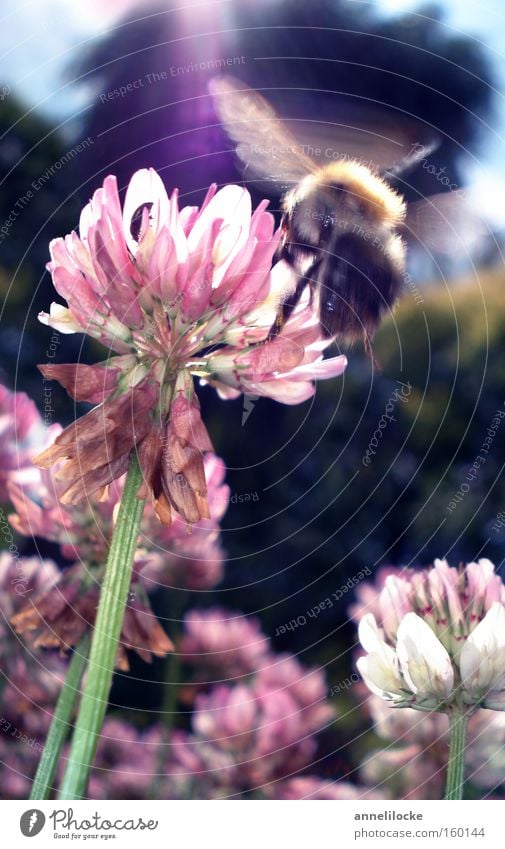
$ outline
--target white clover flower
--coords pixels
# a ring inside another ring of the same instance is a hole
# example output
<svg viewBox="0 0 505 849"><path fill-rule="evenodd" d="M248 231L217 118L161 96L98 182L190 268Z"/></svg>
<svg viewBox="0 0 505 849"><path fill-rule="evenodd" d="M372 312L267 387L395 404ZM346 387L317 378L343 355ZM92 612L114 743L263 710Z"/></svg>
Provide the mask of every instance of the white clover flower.
<svg viewBox="0 0 505 849"><path fill-rule="evenodd" d="M373 613L367 613L359 622L359 637L366 654L357 661L357 667L369 690L398 707L411 707L427 711L475 710L479 707L505 711L505 593L501 578L495 574L493 565L487 560L469 564L463 571L449 567L446 561L438 560L432 570L403 572L401 578L389 574L379 595L373 604L379 623Z"/></svg>
<svg viewBox="0 0 505 849"><path fill-rule="evenodd" d="M450 694L454 685L454 673L449 654L429 626L416 613L409 613L402 620L398 629L397 654L402 674L410 689L420 701L432 700L436 701L445 700Z"/></svg>
<svg viewBox="0 0 505 849"><path fill-rule="evenodd" d="M476 700L482 701L483 706L495 709L505 709L505 606L498 602L494 602L482 621L475 628L467 639L461 650L459 662L462 682L462 687L470 702Z"/></svg>

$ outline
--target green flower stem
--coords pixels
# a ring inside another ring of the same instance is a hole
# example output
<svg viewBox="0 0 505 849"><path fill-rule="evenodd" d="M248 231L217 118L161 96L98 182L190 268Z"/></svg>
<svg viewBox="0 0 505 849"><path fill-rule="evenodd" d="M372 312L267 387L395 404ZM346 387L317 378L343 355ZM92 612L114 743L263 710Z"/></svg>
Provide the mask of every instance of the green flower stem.
<svg viewBox="0 0 505 849"><path fill-rule="evenodd" d="M135 496L141 482L141 472L136 455L132 454L108 557L105 572L92 639L88 669L68 762L58 799L77 799L85 796L89 775L107 707L117 650L129 588L144 502Z"/></svg>
<svg viewBox="0 0 505 849"><path fill-rule="evenodd" d="M466 739L468 715L456 711L450 715L450 742L446 784L445 800L458 800L463 799Z"/></svg>
<svg viewBox="0 0 505 849"><path fill-rule="evenodd" d="M30 800L41 800L48 799L53 786L53 781L61 751L67 737L74 707L77 700L82 674L88 658L90 642L90 634L86 633L74 650L65 681L57 702L49 731L32 786Z"/></svg>

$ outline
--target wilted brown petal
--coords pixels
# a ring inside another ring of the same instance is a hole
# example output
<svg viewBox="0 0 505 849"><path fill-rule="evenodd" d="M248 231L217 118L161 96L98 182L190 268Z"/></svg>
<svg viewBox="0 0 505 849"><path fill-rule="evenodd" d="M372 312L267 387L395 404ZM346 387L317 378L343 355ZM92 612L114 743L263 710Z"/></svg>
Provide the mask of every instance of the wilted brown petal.
<svg viewBox="0 0 505 849"><path fill-rule="evenodd" d="M139 498L147 498L149 494L157 497L161 488L161 483L159 479L159 469L163 451L163 440L161 430L158 428L152 430L142 441L139 445L137 451L137 457L142 473L142 483L137 493Z"/></svg>
<svg viewBox="0 0 505 849"><path fill-rule="evenodd" d="M79 466L77 462L67 464L68 468L75 469L75 479L72 483L63 493L60 497L60 501L65 504L79 503L80 501L87 500L90 494L99 492L114 480L120 478L127 470L129 462L129 453L126 453L113 462L110 462L99 468L90 470L88 473L78 476Z"/></svg>
<svg viewBox="0 0 505 849"><path fill-rule="evenodd" d="M133 650L146 662L151 662L152 656L161 657L174 650L174 645L167 635L150 609L147 602L143 603L136 598L128 602L123 623L121 640L122 646Z"/></svg>
<svg viewBox="0 0 505 849"><path fill-rule="evenodd" d="M66 650L78 642L89 625L94 621L98 599L99 587L95 583L83 588L82 569L80 564L67 569L51 588L38 594L35 599L31 599L11 620L16 632L23 635L30 633L35 647L60 647Z"/></svg>
<svg viewBox="0 0 505 849"><path fill-rule="evenodd" d="M38 369L46 379L58 381L75 401L85 401L95 404L101 403L106 395L109 395L116 386L120 373L119 369L107 366L79 364L40 364Z"/></svg>
<svg viewBox="0 0 505 849"><path fill-rule="evenodd" d="M70 481L68 487L62 491L61 501L68 503L79 501L119 477L126 471L131 450L140 443L151 430L152 425L150 412L156 397L156 390L149 386L140 386L97 407L68 427L57 437L53 445L33 460L37 465L48 467L59 460L68 460L58 472L58 479Z"/></svg>
<svg viewBox="0 0 505 849"><path fill-rule="evenodd" d="M204 459L200 451L188 444L184 445L169 426L168 438L163 456L162 475L162 483L164 492L177 511L188 523L194 523L201 519L210 517L207 499L207 491L204 468Z"/></svg>
<svg viewBox="0 0 505 849"><path fill-rule="evenodd" d="M77 644L87 629L94 626L99 596L102 570L87 572L81 564L75 564L61 574L58 581L47 590L39 593L36 598L27 602L11 621L17 633L29 639L34 647L69 649ZM174 648L171 641L152 612L145 591L136 584L132 584L133 599L128 602L116 660L116 669L129 670L128 661L125 649L133 649L145 662L150 662L153 655L161 657Z"/></svg>
<svg viewBox="0 0 505 849"><path fill-rule="evenodd" d="M201 417L197 399L194 394L192 402L188 401L182 394L180 394L173 402L170 411L170 424L178 438L184 443L188 443L202 452L213 450L212 443Z"/></svg>
<svg viewBox="0 0 505 849"><path fill-rule="evenodd" d="M161 523L166 526L170 526L172 523L172 513L170 504L164 492L161 492L157 499L153 502L153 506L155 514Z"/></svg>

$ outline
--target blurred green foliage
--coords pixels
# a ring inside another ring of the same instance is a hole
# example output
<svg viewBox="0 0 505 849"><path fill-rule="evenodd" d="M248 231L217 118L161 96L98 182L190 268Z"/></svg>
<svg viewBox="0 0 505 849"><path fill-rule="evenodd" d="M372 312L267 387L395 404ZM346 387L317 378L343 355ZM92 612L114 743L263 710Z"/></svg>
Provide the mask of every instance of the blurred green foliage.
<svg viewBox="0 0 505 849"><path fill-rule="evenodd" d="M2 182L6 188L0 194L0 219L3 224L13 210L17 215L10 232L2 242L2 264L16 274L20 264L23 277L32 285L40 277L47 259L48 238L61 232L61 228L68 225L68 210L64 207L68 192L65 168L55 169L52 175L49 170L72 145L66 141L51 122L10 95L0 102L0 173ZM43 178L41 188L35 188Z"/></svg>
<svg viewBox="0 0 505 849"><path fill-rule="evenodd" d="M76 142L32 108L25 105L12 94L0 102L0 227L7 226L0 238L0 380L11 388L28 392L40 405L42 401L42 381L35 364L48 360L46 353L52 333L41 327L37 317L40 310L45 309L56 296L50 277L44 270L49 258L49 241L76 228L83 200L76 191L79 158L69 154ZM79 355L83 339L59 336L58 361L74 361ZM55 420L61 420L71 415L71 405L55 393Z"/></svg>

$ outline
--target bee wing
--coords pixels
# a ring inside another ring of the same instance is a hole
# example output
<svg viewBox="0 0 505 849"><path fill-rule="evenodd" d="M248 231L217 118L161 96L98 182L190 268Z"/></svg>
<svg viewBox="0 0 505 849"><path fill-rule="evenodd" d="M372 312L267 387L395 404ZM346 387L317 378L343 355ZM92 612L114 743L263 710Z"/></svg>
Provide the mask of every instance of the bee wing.
<svg viewBox="0 0 505 849"><path fill-rule="evenodd" d="M345 106L338 102L325 120L325 114L328 110L328 104L320 109L320 117L312 120L290 119L293 132L303 150L308 150L319 168L332 163L356 160L375 172L391 180L412 169L438 146L439 142L432 133L428 139L425 127L420 127L414 122L394 118L387 113L375 108L361 108L351 104Z"/></svg>
<svg viewBox="0 0 505 849"><path fill-rule="evenodd" d="M208 88L213 97L217 114L230 138L236 143L236 152L245 167L248 179L259 179L270 183L271 192L279 194L299 182L309 173L314 172L317 168L311 158L304 154L300 144L284 125L268 102L257 92L232 77L226 76L212 79Z"/></svg>
<svg viewBox="0 0 505 849"><path fill-rule="evenodd" d="M273 106L261 95L240 81L228 76L211 79L209 87L214 99L217 114L227 133L236 144L236 152L244 165L247 178L265 181L270 184L270 193L279 194L301 181L303 177L331 163L357 160L391 180L412 168L437 147L438 143L431 131L428 141L426 128L418 122L373 106L367 102L363 105L344 101L337 93L325 91L319 92L282 89L283 108L292 115L303 114L303 119L292 117L288 119L279 118ZM317 118L309 119L306 114L314 111L314 103L317 107Z"/></svg>
<svg viewBox="0 0 505 849"><path fill-rule="evenodd" d="M419 243L435 253L450 255L461 254L462 250L470 254L477 250L490 233L489 227L468 201L452 192L447 192L434 195L408 205L406 218L404 224L404 234L407 238Z"/></svg>

